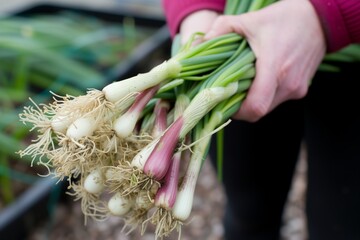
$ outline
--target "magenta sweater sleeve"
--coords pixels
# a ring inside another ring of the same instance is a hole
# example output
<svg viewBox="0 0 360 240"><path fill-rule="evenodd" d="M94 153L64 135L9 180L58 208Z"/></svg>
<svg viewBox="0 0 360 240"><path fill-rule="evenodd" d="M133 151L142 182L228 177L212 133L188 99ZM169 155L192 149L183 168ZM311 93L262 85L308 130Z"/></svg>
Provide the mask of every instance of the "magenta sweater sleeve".
<svg viewBox="0 0 360 240"><path fill-rule="evenodd" d="M310 0L312 3L318 15L323 27L327 40L328 52L334 52L351 43L360 43L360 0ZM195 11L203 9L208 9L220 12L222 12L225 4L225 0L162 0L163 7L170 32L172 37L176 34L183 19L189 14Z"/></svg>
<svg viewBox="0 0 360 240"><path fill-rule="evenodd" d="M312 3L319 17L323 27L327 40L328 51L333 52L342 48L349 44L354 43L360 43L360 0L311 0Z"/></svg>
<svg viewBox="0 0 360 240"><path fill-rule="evenodd" d="M225 0L162 0L162 3L167 23L172 37L177 33L182 20L189 14L198 10L206 9L213 10L219 12L223 12L224 7L225 3Z"/></svg>

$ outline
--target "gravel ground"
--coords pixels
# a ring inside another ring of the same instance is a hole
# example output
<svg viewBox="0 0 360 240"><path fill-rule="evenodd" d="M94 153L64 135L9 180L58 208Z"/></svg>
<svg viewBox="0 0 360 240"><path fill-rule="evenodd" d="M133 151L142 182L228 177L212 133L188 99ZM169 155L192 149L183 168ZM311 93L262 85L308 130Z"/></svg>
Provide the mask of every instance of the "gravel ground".
<svg viewBox="0 0 360 240"><path fill-rule="evenodd" d="M305 204L306 182L307 184L306 175L307 168L306 159L306 152L304 148L303 148L300 155L300 160L298 163L294 177L291 191L289 192L288 201L285 207L284 215L283 217L284 221L284 225L281 230L281 234L284 240L303 240L307 239L306 218L304 210L305 208Z"/></svg>
<svg viewBox="0 0 360 240"><path fill-rule="evenodd" d="M45 239L58 240L76 240L80 239L95 240L154 240L154 230L150 225L142 237L137 231L127 235L122 232L122 221L118 218L111 218L103 222L99 222L89 221L87 226L84 226L84 219L80 209L79 202L72 204L60 204L55 213L53 221L47 223L36 230L29 240L41 240ZM181 240L191 240L195 239L204 240L219 240L223 239L223 231L222 220L224 205L226 201L222 187L217 181L215 173L209 163L207 160L199 178L193 205L192 216L188 225L183 226ZM306 239L306 227L304 215L304 195L306 187L306 180L305 176L306 170L305 154L303 152L294 178L293 187L289 195L289 200L286 207L284 215L284 226L281 231L282 236L282 240L302 240ZM178 234L174 234L166 239L173 240L178 239Z"/></svg>

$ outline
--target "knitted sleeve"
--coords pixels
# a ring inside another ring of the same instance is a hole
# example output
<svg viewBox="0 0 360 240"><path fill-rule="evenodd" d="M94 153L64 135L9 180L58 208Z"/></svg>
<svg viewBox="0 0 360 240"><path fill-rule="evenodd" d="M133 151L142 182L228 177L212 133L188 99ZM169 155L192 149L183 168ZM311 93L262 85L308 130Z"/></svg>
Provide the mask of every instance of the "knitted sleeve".
<svg viewBox="0 0 360 240"><path fill-rule="evenodd" d="M336 51L349 44L354 43L360 43L360 0L310 0L314 7L319 17L325 33L327 41L328 52L332 52Z"/></svg>
<svg viewBox="0 0 360 240"><path fill-rule="evenodd" d="M177 33L182 20L189 14L198 10L206 9L215 11L219 12L223 12L225 4L225 0L162 0L162 4L169 29L172 37Z"/></svg>
<svg viewBox="0 0 360 240"><path fill-rule="evenodd" d="M310 0L314 7L318 15L326 35L328 50L330 52L334 52L351 43L360 43L360 0ZM195 11L203 9L208 9L220 12L222 12L225 4L225 0L162 0L163 7L170 32L172 37L176 34L183 19L189 14Z"/></svg>

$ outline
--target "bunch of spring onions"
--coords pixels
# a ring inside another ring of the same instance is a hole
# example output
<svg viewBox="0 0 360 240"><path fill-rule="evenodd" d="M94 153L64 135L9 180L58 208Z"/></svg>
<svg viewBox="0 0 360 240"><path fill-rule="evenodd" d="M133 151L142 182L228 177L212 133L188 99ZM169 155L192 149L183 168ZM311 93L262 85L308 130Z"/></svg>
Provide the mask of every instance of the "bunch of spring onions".
<svg viewBox="0 0 360 240"><path fill-rule="evenodd" d="M84 216L103 221L110 216L118 216L123 218L125 222L124 230L129 232L137 228L144 232L148 224L155 224L155 238L162 238L170 235L173 230L181 231L181 227L190 216L196 183L209 147L211 136L229 123L229 119L238 109L255 74L255 57L246 40L233 32L202 43L192 47L193 40L202 34L197 34L184 46L179 47L175 38L172 57L148 72L117 82L112 83L100 90L91 89L84 95L78 97L54 95L54 102L26 107L20 117L21 121L32 124L39 136L28 147L20 152L21 156L29 155L48 168L50 173L62 180L68 179L70 192L76 200L80 200ZM225 9L225 14L236 14L258 9L274 2L260 0L250 1L229 1Z"/></svg>

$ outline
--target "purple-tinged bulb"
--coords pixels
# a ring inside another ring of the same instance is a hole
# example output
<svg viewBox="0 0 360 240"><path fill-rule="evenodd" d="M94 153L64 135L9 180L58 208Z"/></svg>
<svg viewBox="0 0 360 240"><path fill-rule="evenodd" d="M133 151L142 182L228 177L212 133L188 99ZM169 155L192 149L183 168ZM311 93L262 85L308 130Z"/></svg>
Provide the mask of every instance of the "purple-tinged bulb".
<svg viewBox="0 0 360 240"><path fill-rule="evenodd" d="M144 173L153 178L159 181L164 178L171 164L171 160L176 146L179 140L179 134L183 126L183 118L179 117L168 129L160 139L154 149L151 153L145 164L144 169Z"/></svg>
<svg viewBox="0 0 360 240"><path fill-rule="evenodd" d="M181 156L181 152L178 152L173 155L171 166L166 175L164 179L164 183L158 191L155 198L155 205L166 209L169 210L174 206L178 189L178 183L180 164Z"/></svg>

